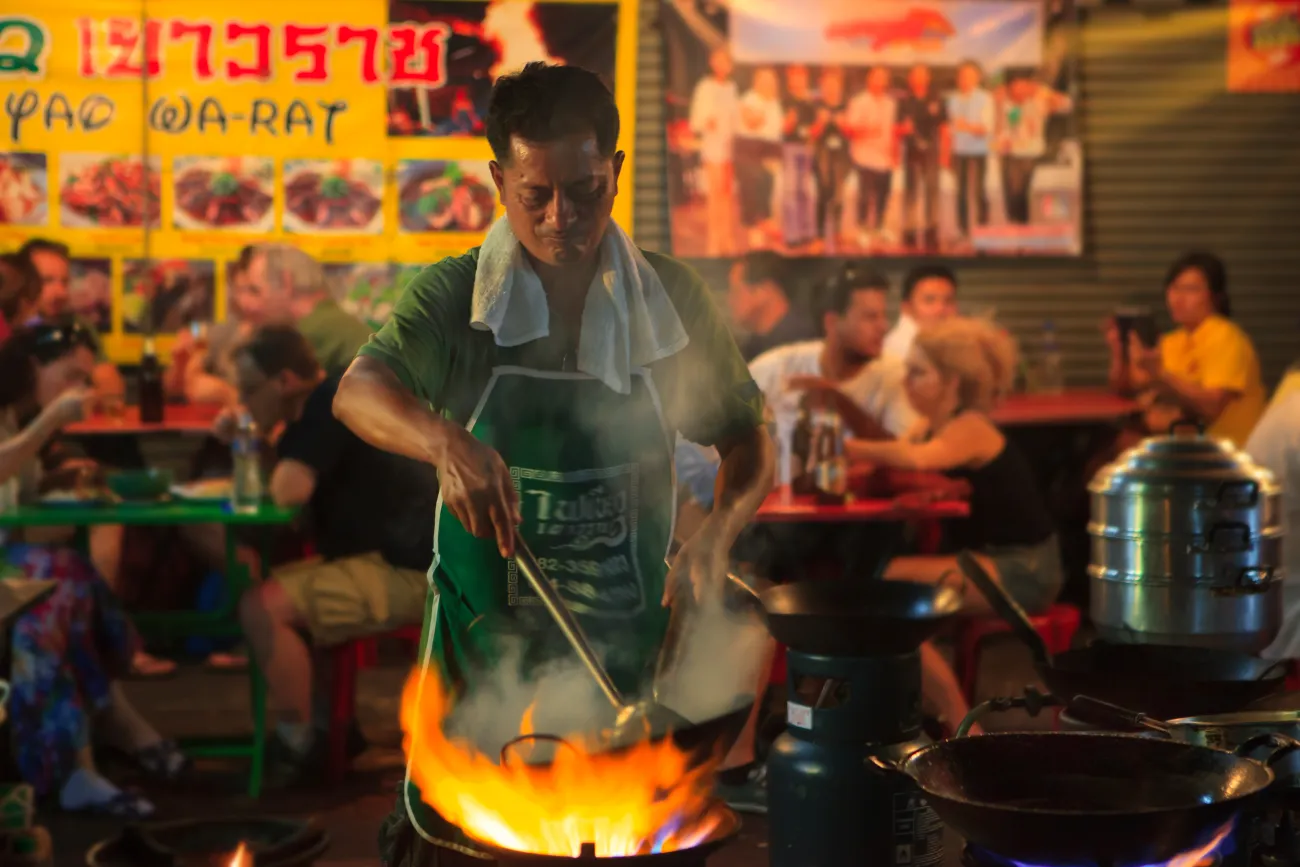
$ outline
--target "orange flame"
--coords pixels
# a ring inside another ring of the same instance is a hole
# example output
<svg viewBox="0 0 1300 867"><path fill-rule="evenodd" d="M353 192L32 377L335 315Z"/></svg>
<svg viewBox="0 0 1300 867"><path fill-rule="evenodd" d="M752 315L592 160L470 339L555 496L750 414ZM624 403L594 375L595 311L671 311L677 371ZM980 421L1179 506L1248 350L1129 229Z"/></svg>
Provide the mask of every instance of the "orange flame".
<svg viewBox="0 0 1300 867"><path fill-rule="evenodd" d="M520 70L527 63L535 61L553 63L560 62L549 55L541 29L534 17L535 3L531 0L489 0L482 26L483 39L497 47L497 60L489 70L492 81L504 74Z"/></svg>
<svg viewBox="0 0 1300 867"><path fill-rule="evenodd" d="M1213 857L1233 829L1236 820L1228 820L1205 844L1180 854L1162 864L1145 865L1148 867L1201 867L1206 863L1214 863ZM1033 867L1021 862L1011 861L1015 867Z"/></svg>
<svg viewBox="0 0 1300 867"><path fill-rule="evenodd" d="M400 710L411 779L418 785L425 803L476 839L507 850L576 857L585 843L593 843L597 857L616 857L689 848L703 842L721 825L724 814L711 794L716 760L696 764L670 740L644 741L617 752L601 753L598 748L575 739L570 746L559 746L550 765L526 765L527 750L515 750L506 762L484 755L467 741L445 737L442 726L453 706L437 673L414 672L407 681ZM532 734L533 705L521 717L520 734Z"/></svg>
<svg viewBox="0 0 1300 867"><path fill-rule="evenodd" d="M233 854L229 863L229 867L253 867L254 862L252 856L245 843L241 841Z"/></svg>

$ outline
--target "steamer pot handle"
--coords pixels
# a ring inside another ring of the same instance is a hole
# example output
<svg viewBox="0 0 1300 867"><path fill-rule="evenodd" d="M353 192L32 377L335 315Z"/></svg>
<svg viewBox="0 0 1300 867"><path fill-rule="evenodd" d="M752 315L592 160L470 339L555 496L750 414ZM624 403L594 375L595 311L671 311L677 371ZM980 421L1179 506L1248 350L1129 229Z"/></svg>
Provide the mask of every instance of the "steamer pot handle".
<svg viewBox="0 0 1300 867"><path fill-rule="evenodd" d="M1251 529L1249 525L1243 522L1221 522L1213 524L1204 535L1195 539L1187 545L1187 554L1204 553L1215 551L1223 553L1241 553L1249 550L1251 545ZM1221 547L1218 543L1219 537L1230 533L1239 535L1239 542L1231 547Z"/></svg>
<svg viewBox="0 0 1300 867"><path fill-rule="evenodd" d="M1268 732L1253 737L1245 741L1234 751L1237 756L1248 757L1261 746L1267 745L1270 749L1268 753L1261 761L1271 767L1278 760L1300 749L1300 742L1294 738L1275 732Z"/></svg>

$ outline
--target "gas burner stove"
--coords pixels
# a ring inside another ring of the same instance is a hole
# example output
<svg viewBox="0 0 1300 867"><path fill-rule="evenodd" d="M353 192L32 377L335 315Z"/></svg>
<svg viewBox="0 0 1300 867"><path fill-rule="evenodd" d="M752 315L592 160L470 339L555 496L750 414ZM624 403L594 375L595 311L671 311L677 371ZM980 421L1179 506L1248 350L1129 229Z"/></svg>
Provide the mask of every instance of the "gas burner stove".
<svg viewBox="0 0 1300 867"><path fill-rule="evenodd" d="M1215 852L1193 861L1189 857L1177 858L1162 865L1102 864L1091 867L1300 867L1300 791L1289 790L1274 797L1271 808L1241 818L1233 832ZM962 850L961 867L1055 867L1055 865L1028 865L1010 860L969 844Z"/></svg>

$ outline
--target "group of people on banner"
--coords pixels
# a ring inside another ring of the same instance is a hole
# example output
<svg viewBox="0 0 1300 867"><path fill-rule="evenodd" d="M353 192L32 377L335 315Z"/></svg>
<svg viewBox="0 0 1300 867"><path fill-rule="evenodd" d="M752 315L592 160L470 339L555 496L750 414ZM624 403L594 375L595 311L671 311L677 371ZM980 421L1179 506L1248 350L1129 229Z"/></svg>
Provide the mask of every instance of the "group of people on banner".
<svg viewBox="0 0 1300 867"><path fill-rule="evenodd" d="M1048 187L1048 177L1035 178L1049 158L1078 166L1078 153L1049 153L1049 122L1072 111L1072 98L1042 83L1035 69L1009 70L995 84L976 61L965 61L955 69L955 86L945 91L934 78L951 77L954 71L917 64L904 71L877 64L862 72L840 66L760 66L747 71L748 88L741 88L728 47L712 50L708 73L694 85L686 122L690 133L678 137L686 180L683 201L702 200L705 214L703 240L696 255L725 258L752 249L773 248L799 255L926 252L965 253L978 251L972 230L991 225L1014 227L1077 220L1077 206L1032 203L1035 186ZM955 224L945 232L942 214L947 173L951 173L956 209ZM1077 197L1077 179L1054 186L1064 195Z"/></svg>

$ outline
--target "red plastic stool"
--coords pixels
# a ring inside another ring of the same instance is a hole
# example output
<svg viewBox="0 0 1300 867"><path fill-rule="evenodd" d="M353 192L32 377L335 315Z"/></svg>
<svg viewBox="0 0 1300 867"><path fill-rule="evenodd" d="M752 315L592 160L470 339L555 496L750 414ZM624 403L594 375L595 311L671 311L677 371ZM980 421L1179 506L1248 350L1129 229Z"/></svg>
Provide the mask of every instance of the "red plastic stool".
<svg viewBox="0 0 1300 867"><path fill-rule="evenodd" d="M969 702L973 703L982 642L989 636L1010 632L1010 626L998 616L968 618L961 623L957 630L954 666L964 694ZM1058 603L1051 606L1045 614L1030 616L1030 622L1046 644L1049 653L1055 654L1068 650L1081 623L1081 613L1077 607L1063 603Z"/></svg>
<svg viewBox="0 0 1300 867"><path fill-rule="evenodd" d="M327 774L328 782L335 783L342 781L348 771L347 738L348 730L355 717L356 695L356 677L359 670L374 664L377 656L377 636L342 643L331 650L331 690L328 727L329 748ZM413 661L418 655L421 627L417 625L398 629L384 636L406 641L418 650L413 655Z"/></svg>
<svg viewBox="0 0 1300 867"><path fill-rule="evenodd" d="M773 657L771 669L768 682L770 686L774 685L781 686L785 685L787 677L786 650L785 645L777 644Z"/></svg>

